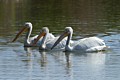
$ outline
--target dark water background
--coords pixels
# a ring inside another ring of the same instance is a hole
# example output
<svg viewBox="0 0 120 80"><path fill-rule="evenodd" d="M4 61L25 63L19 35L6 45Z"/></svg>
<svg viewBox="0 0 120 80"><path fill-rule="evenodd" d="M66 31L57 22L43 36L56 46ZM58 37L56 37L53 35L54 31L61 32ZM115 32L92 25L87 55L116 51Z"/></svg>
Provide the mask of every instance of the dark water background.
<svg viewBox="0 0 120 80"><path fill-rule="evenodd" d="M0 0L0 80L51 80L49 79L56 80L120 80L120 1L118 0ZM61 51L57 51L43 52L39 51L38 48L24 48L23 46L23 42L25 33L14 43L7 43L7 41L9 41L13 39L16 34L23 26L24 22L31 22L33 25L33 29L31 37L39 33L40 29L44 26L50 27L49 28L51 33L55 35L59 35L63 31L66 26L71 26L74 30L73 39L77 39L86 37L95 36L96 36L104 40L107 45L111 47L108 51L95 53L79 53L81 54L73 53L65 53Z"/></svg>

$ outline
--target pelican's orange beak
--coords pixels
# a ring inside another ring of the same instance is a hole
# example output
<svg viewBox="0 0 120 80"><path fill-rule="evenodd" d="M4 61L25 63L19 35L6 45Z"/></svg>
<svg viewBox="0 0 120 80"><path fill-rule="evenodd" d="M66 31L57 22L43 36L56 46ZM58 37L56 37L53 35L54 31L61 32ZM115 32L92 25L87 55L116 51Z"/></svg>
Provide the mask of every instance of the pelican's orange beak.
<svg viewBox="0 0 120 80"><path fill-rule="evenodd" d="M34 46L36 44L41 37L46 35L45 31L44 33L43 31L42 34L41 32L35 40L33 44Z"/></svg>
<svg viewBox="0 0 120 80"><path fill-rule="evenodd" d="M62 39L69 35L67 32L64 32L57 40L52 47L51 50L58 44L59 44L60 41L62 41Z"/></svg>
<svg viewBox="0 0 120 80"><path fill-rule="evenodd" d="M29 28L26 27L22 28L16 36L12 41L13 42L17 40L17 39L22 33L28 29Z"/></svg>

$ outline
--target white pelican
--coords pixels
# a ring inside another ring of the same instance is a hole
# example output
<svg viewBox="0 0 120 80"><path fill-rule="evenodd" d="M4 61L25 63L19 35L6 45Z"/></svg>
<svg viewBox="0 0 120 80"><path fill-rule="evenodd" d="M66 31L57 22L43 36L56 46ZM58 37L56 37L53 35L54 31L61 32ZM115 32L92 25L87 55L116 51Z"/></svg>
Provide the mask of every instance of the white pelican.
<svg viewBox="0 0 120 80"><path fill-rule="evenodd" d="M26 22L22 30L20 30L18 34L16 36L12 41L13 42L17 40L17 39L20 35L21 34L25 31L27 30L28 31L25 38L24 43L25 48L26 47L30 47L33 46L32 44L37 37L38 35L35 36L30 38L30 37L32 30L32 24L30 22ZM39 46L41 43L41 38L38 43L35 45L34 46ZM55 37L51 34L49 34L49 38L53 38Z"/></svg>
<svg viewBox="0 0 120 80"><path fill-rule="evenodd" d="M54 44L51 49L53 49L64 37L68 36L67 39L65 49L65 51L72 51L87 52L91 52L105 50L103 49L107 48L103 40L96 37L94 37L84 38L77 41L73 41L73 43L71 46L70 42L72 37L73 31L74 30L70 27L66 27L64 32L58 39Z"/></svg>
<svg viewBox="0 0 120 80"><path fill-rule="evenodd" d="M33 45L36 44L39 39L41 39L41 37L43 37L41 41L41 46L40 44L39 49L44 50L48 50L52 48L50 47L52 47L54 43L59 37L49 38L48 39L50 32L49 34L49 30L48 27L43 27L39 35L34 42ZM57 45L55 49L62 49L66 46L65 45L67 39L66 38L64 39Z"/></svg>

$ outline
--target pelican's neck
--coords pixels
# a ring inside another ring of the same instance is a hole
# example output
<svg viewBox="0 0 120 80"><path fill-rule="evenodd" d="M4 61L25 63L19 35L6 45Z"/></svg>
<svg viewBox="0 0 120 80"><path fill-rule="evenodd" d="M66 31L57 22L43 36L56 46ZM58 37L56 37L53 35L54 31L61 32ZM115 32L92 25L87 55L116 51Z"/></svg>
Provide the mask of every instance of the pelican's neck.
<svg viewBox="0 0 120 80"><path fill-rule="evenodd" d="M28 32L26 33L25 42L24 40L24 45L30 45L30 36L32 31L32 27L31 26L28 30Z"/></svg>
<svg viewBox="0 0 120 80"><path fill-rule="evenodd" d="M46 41L48 34L47 32L46 34L43 38L41 42L40 49L46 49Z"/></svg>
<svg viewBox="0 0 120 80"><path fill-rule="evenodd" d="M72 49L72 47L70 45L70 41L72 37L72 33L71 32L68 36L66 43L65 50L67 51L71 51Z"/></svg>

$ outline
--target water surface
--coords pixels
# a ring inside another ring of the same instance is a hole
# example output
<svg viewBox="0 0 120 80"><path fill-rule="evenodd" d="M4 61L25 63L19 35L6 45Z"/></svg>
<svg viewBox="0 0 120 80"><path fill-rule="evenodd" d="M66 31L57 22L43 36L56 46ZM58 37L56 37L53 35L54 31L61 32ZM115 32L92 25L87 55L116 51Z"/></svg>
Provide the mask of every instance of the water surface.
<svg viewBox="0 0 120 80"><path fill-rule="evenodd" d="M51 80L49 79L56 80L111 80L120 80L120 24L120 4L119 6L120 1L112 0L98 0L100 1L92 0L87 0L89 1L81 0L74 1L72 0L62 0L58 1L54 0L46 0L48 1L40 0L0 0L0 80ZM25 33L15 42L13 43L7 43L7 41L9 41L13 39L18 31L22 28L25 22L32 22L33 26L32 36L33 36L39 33L40 29L44 26L50 27L49 28L51 33L52 33L57 36L57 35L61 34L66 26L71 26L74 30L73 39L78 39L86 37L95 36L96 36L104 40L105 40L106 45L111 46L109 47L111 48L106 51L102 52L90 53L66 53L62 51L39 51L39 49L30 47L26 48L23 47L23 44Z"/></svg>

